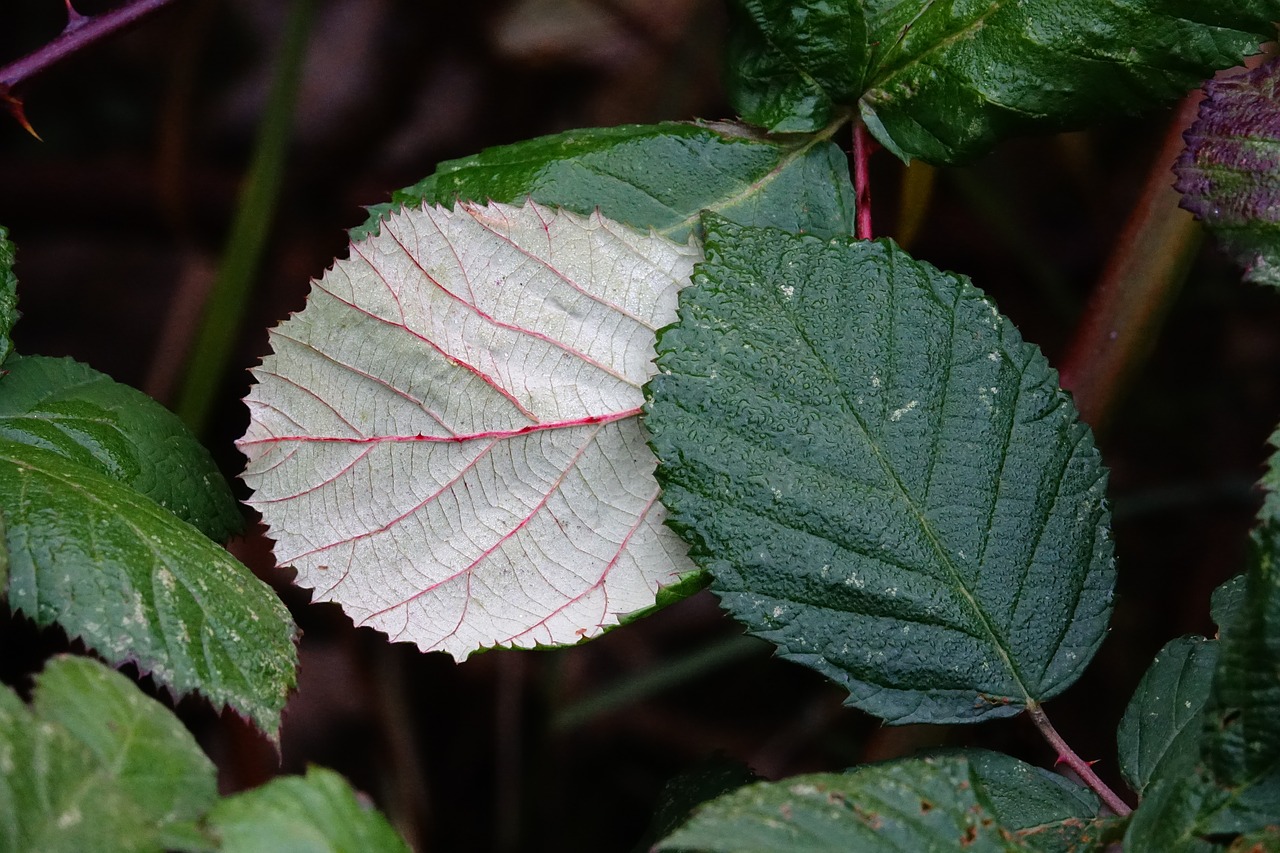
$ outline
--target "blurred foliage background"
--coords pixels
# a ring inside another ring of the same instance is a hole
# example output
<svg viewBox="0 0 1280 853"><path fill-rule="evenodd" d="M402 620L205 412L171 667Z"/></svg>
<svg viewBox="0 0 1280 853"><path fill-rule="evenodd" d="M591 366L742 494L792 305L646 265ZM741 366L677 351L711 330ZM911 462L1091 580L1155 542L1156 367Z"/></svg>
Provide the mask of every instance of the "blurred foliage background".
<svg viewBox="0 0 1280 853"><path fill-rule="evenodd" d="M815 674L773 659L764 645L742 637L707 592L582 647L552 652L489 652L460 665L354 628L333 605L309 607L253 526L231 549L282 593L302 628L300 687L286 713L280 755L242 722L188 698L177 706L219 766L224 793L317 763L335 768L369 794L419 850L628 850L639 841L669 778L728 758L770 778L847 766L946 742L981 743L1048 766L1054 757L1024 720L960 730L889 728L841 705L841 693ZM234 322L216 331L229 355L208 395L204 439L230 477L242 466L233 444L246 425L247 371L267 349L266 329L302 306L310 280L346 251L345 230L364 220L363 208L430 173L439 161L567 128L731 116L720 73L725 14L720 0L506 0L472 4L383 0L314 0L277 199L266 207L267 239ZM0 216L17 246L22 318L13 335L21 352L73 356L172 405L180 394L210 288L217 277L280 59L290 4L231 0L179 0L123 34L96 44L20 88L39 141L0 114ZM1268 435L1280 415L1280 298L1239 281L1238 273L1207 244L1194 259L1150 361L1131 388L1100 445L1111 468L1120 579L1113 633L1086 678L1048 707L1060 731L1115 784L1114 725L1153 653L1173 635L1214 632L1207 614L1209 591L1241 567ZM1053 360L1059 359L1168 131L1171 111L1058 137L1012 141L970 167L934 171L877 154L871 164L876 233L899 237L922 259L971 276ZM58 0L0 4L0 66L36 49L60 33L67 14ZM23 689L46 655L69 646L67 639L6 616L0 626L0 676ZM76 8L90 15L121 3L83 0Z"/></svg>

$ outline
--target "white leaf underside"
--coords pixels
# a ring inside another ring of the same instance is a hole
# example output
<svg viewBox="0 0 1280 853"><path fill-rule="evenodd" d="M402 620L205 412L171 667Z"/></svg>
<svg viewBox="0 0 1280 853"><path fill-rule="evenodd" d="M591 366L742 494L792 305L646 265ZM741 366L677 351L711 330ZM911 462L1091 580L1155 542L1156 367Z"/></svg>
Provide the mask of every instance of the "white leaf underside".
<svg viewBox="0 0 1280 853"><path fill-rule="evenodd" d="M676 320L676 302L702 250L609 221L537 206L459 204L455 211L425 207L393 215L377 236L355 244L313 287L306 307L271 333L272 352L253 373L258 382L246 398L252 421L239 446L249 460L243 477L274 539L277 562L297 568L297 584L314 589L314 601L338 601L355 623L460 659L483 647L569 644L596 635L623 616L654 604L656 590L695 570L682 543L667 527L640 418L641 387L653 373L655 330Z"/></svg>

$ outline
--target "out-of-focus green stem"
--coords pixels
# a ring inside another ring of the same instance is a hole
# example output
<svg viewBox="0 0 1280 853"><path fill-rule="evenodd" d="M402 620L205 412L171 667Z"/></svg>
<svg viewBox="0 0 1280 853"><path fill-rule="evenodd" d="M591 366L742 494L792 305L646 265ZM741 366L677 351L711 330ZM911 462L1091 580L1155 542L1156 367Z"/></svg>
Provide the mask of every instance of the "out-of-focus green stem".
<svg viewBox="0 0 1280 853"><path fill-rule="evenodd" d="M1201 228L1190 214L1178 207L1179 195L1173 188L1172 166L1184 146L1182 133L1196 118L1201 95L1198 91L1182 101L1155 159L1140 197L1113 250L1059 371L1062 387L1072 392L1083 420L1097 431L1104 430L1123 394L1152 349L1168 308L1184 280L1201 242Z"/></svg>
<svg viewBox="0 0 1280 853"><path fill-rule="evenodd" d="M276 208L292 126L294 106L315 0L295 0L289 12L278 67L256 142L252 163L242 191L231 231L177 399L176 412L195 433L202 432L233 349L243 313Z"/></svg>

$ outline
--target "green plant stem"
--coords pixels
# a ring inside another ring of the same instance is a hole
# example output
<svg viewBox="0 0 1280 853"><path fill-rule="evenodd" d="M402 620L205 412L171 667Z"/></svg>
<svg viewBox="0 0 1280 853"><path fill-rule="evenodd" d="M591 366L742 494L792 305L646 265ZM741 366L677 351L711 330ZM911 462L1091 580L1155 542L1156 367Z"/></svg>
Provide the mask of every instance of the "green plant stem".
<svg viewBox="0 0 1280 853"><path fill-rule="evenodd" d="M1088 787L1096 793L1106 806L1116 814L1123 817L1132 813L1131 807L1126 803L1094 772L1090 763L1082 759L1066 742L1054 728L1040 705L1031 702L1028 706L1028 712L1036 727L1057 752L1057 762L1065 764L1073 770Z"/></svg>
<svg viewBox="0 0 1280 853"><path fill-rule="evenodd" d="M293 111L315 0L295 0L291 8L280 52L280 63L273 83L246 183L241 193L232 229L177 398L175 411L197 435L203 430L231 355L245 307L273 219L284 169L284 163L292 128Z"/></svg>
<svg viewBox="0 0 1280 853"><path fill-rule="evenodd" d="M665 663L648 672L621 680L595 694L568 706L557 713L551 721L551 730L562 733L585 724L596 718L705 674L709 671L758 654L767 646L764 642L751 637L736 635L675 660Z"/></svg>
<svg viewBox="0 0 1280 853"><path fill-rule="evenodd" d="M1060 379L1062 387L1072 392L1082 419L1097 431L1105 429L1121 397L1152 349L1165 316L1201 243L1201 229L1190 214L1178 207L1180 196L1173 188L1171 168L1183 147L1182 133L1195 119L1202 94L1197 92L1183 99L1153 163L1140 197L1113 250L1061 366Z"/></svg>

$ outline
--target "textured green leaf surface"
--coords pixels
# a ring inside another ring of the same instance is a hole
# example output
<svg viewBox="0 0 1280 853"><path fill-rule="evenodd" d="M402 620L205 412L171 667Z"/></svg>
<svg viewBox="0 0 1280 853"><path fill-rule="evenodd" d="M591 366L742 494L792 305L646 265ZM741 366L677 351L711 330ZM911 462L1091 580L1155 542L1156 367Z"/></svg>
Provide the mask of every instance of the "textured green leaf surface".
<svg viewBox="0 0 1280 853"><path fill-rule="evenodd" d="M222 840L221 853L409 853L409 848L381 814L361 802L344 778L331 771L313 767L308 770L305 777L279 777L258 788L220 801L210 815L210 824Z"/></svg>
<svg viewBox="0 0 1280 853"><path fill-rule="evenodd" d="M723 606L787 658L819 670L849 689L851 703L892 722L963 721L1011 715L1066 688L1086 665L1106 632L1114 575L1104 474L1091 438L1044 359L969 281L915 261L889 242L814 239L736 226L713 217L707 222L706 259L681 297L679 322L660 333L658 366L646 419L672 524L691 544L691 557L711 573Z"/></svg>
<svg viewBox="0 0 1280 853"><path fill-rule="evenodd" d="M1225 248L1246 270L1244 279L1280 287L1280 63L1274 60L1256 69L1207 83L1198 118L1185 135L1187 146L1175 166L1176 187L1183 195L1181 205L1203 220Z"/></svg>
<svg viewBox="0 0 1280 853"><path fill-rule="evenodd" d="M586 215L598 208L603 215L641 229L652 228L667 237L683 242L705 208L740 223L831 236L852 233L855 207L846 156L822 134L805 138L771 139L752 136L747 129L731 124L664 123L571 131L487 150L467 158L442 163L434 174L415 185L393 193L392 202L372 208L370 219L351 233L354 240L367 236L390 210L406 205L452 205L456 199L518 203L529 197L544 205L561 207Z"/></svg>
<svg viewBox="0 0 1280 853"><path fill-rule="evenodd" d="M11 330L18 318L17 301L17 280L12 268L15 260L14 244L8 238L8 230L0 225L0 363L4 362L12 350Z"/></svg>
<svg viewBox="0 0 1280 853"><path fill-rule="evenodd" d="M52 660L37 680L32 708L28 709L11 691L0 686L0 756L5 764L0 777L0 850L50 852L58 851L199 849L209 845L193 824L216 799L215 771L192 737L171 712L145 695L129 680L92 659L67 657Z"/></svg>
<svg viewBox="0 0 1280 853"><path fill-rule="evenodd" d="M1264 501L1257 518L1269 532L1280 530L1280 428L1271 435L1269 441L1272 451L1268 461L1267 469L1262 478L1261 485L1264 490Z"/></svg>
<svg viewBox="0 0 1280 853"><path fill-rule="evenodd" d="M1120 769L1130 787L1141 794L1155 778L1181 776L1193 772L1199 760L1201 742L1204 731L1202 711L1207 700L1217 658L1217 642L1198 637L1183 637L1168 643L1155 658L1140 683L1124 714L1117 733Z"/></svg>
<svg viewBox="0 0 1280 853"><path fill-rule="evenodd" d="M849 853L898 853L902 851L1047 851L1101 851L1100 833L1092 821L1098 806L1091 794L1051 774L1003 755L976 751L868 765L846 774L816 774L744 787L701 807L690 821L658 845L657 850L715 853Z"/></svg>
<svg viewBox="0 0 1280 853"><path fill-rule="evenodd" d="M130 489L52 451L0 438L0 497L9 557L8 606L44 625L56 624L114 663L131 661L179 694L197 691L217 705L228 705L274 736L286 695L294 684L296 661L292 620L274 592L215 543L153 502Z"/></svg>
<svg viewBox="0 0 1280 853"><path fill-rule="evenodd" d="M135 489L220 543L243 526L237 502L206 449L195 439L176 416L144 394L69 358L27 357L13 355L5 364L6 375L0 378L0 438L44 448Z"/></svg>
<svg viewBox="0 0 1280 853"><path fill-rule="evenodd" d="M808 132L823 126L839 111L857 106L873 135L901 157L919 157L932 162L955 162L981 154L995 141L1014 134L1078 126L1111 115L1131 113L1175 99L1216 70L1234 65L1275 34L1270 22L1280 17L1280 4L1274 0L988 0L981 2L935 2L931 0L872 0L836 5L814 0L739 0L749 29L740 37L731 80L735 105L746 120L769 128Z"/></svg>

